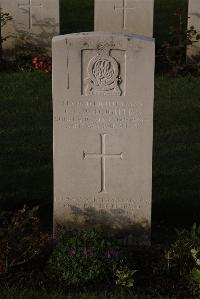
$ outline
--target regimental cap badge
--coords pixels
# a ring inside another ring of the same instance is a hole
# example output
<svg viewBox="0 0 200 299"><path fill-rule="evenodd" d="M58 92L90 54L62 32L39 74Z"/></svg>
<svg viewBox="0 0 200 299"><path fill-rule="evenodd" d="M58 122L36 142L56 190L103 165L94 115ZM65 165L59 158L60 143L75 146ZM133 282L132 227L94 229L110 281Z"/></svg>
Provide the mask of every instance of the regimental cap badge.
<svg viewBox="0 0 200 299"><path fill-rule="evenodd" d="M116 95L120 96L122 94L122 90L120 89L120 85L121 81L119 76L120 70L120 66L116 59L111 56L111 48L115 45L106 43L107 44L98 44L97 49L97 55L92 58L89 62L87 69L88 76L86 79L88 84L86 86L86 95Z"/></svg>

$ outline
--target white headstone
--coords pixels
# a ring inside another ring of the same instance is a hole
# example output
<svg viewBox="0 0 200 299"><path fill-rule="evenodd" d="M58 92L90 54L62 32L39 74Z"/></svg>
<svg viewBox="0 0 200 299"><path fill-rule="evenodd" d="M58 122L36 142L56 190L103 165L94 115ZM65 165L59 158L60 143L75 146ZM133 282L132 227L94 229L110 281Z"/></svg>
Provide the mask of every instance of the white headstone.
<svg viewBox="0 0 200 299"><path fill-rule="evenodd" d="M95 31L125 32L133 34L137 34L152 37L153 35L153 18L154 4L154 0L95 0Z"/></svg>
<svg viewBox="0 0 200 299"><path fill-rule="evenodd" d="M105 33L82 33L61 36L53 38L53 103L54 125L54 228L56 233L58 225L64 226L68 229L91 227L96 226L115 231L131 236L140 243L148 244L151 221L152 152L154 79L154 39L130 35Z"/></svg>
<svg viewBox="0 0 200 299"><path fill-rule="evenodd" d="M200 0L189 0L188 13L188 28L189 30L191 26L194 26L194 29L198 31L200 35ZM188 46L187 53L188 57L191 57L195 55L200 55L200 41L193 43L193 45L192 46Z"/></svg>
<svg viewBox="0 0 200 299"><path fill-rule="evenodd" d="M50 51L51 47L51 41L54 36L59 34L59 0L0 0L0 6L3 12L9 13L13 18L11 22L8 22L6 26L4 26L2 34L4 36L11 36L7 41L3 43L4 55L9 56L15 54L16 47L22 44L26 44L30 46L39 46L45 50Z"/></svg>

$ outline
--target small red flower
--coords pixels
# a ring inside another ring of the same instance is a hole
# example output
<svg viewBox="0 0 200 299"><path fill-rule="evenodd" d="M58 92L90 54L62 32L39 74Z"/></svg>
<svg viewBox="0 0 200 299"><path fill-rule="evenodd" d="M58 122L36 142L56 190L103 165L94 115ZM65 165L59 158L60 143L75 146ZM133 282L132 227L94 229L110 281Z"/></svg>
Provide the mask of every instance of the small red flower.
<svg viewBox="0 0 200 299"><path fill-rule="evenodd" d="M34 65L35 69L39 69L45 71L45 73L51 73L52 71L52 65L50 59L47 57L34 57L32 60L32 64Z"/></svg>
<svg viewBox="0 0 200 299"><path fill-rule="evenodd" d="M32 64L36 64L38 60L37 56L36 58L35 56L32 60Z"/></svg>

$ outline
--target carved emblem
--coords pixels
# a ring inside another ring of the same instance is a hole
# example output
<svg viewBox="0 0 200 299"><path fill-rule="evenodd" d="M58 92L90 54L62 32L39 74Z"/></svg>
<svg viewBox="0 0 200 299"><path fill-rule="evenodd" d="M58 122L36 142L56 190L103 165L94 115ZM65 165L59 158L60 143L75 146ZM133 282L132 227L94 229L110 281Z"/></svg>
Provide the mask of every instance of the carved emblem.
<svg viewBox="0 0 200 299"><path fill-rule="evenodd" d="M121 82L119 74L120 72L120 67L118 61L110 55L111 47L112 45L107 44L103 45L99 44L97 48L97 55L92 58L89 62L87 70L88 74L86 89L86 95L117 95L119 96L123 93L119 86Z"/></svg>

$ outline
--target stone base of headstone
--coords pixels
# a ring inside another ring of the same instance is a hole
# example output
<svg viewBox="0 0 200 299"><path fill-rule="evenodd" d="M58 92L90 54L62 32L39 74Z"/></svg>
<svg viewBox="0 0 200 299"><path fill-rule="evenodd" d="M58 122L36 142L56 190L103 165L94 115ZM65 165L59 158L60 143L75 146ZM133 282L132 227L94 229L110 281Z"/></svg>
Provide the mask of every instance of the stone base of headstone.
<svg viewBox="0 0 200 299"><path fill-rule="evenodd" d="M151 227L148 222L148 224L145 224L147 223L141 224L135 223L135 225L133 224L128 228L124 229L120 229L118 228L114 229L110 226L112 225L107 226L103 223L97 223L95 224L90 222L84 225L83 223L79 225L76 223L77 224L72 224L66 223L65 226L63 222L59 225L54 222L53 236L56 240L60 238L64 233L70 233L75 234L82 230L91 230L102 231L102 232L110 234L114 236L118 242L124 246L146 247L151 245ZM87 222L86 218L83 220Z"/></svg>

